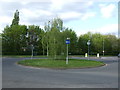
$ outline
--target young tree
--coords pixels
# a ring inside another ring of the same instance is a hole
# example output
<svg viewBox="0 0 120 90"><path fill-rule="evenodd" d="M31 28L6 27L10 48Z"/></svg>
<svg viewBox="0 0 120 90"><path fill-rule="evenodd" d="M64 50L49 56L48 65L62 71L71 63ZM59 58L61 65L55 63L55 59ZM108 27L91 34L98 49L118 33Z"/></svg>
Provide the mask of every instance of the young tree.
<svg viewBox="0 0 120 90"><path fill-rule="evenodd" d="M49 53L51 57L54 57L54 59L57 59L58 56L61 55L60 49L59 49L61 44L60 40L61 42L61 32L59 31L62 31L62 26L63 28L62 24L63 26L62 20L60 18L56 18L52 20L54 21L51 22L51 30L48 32L49 36Z"/></svg>

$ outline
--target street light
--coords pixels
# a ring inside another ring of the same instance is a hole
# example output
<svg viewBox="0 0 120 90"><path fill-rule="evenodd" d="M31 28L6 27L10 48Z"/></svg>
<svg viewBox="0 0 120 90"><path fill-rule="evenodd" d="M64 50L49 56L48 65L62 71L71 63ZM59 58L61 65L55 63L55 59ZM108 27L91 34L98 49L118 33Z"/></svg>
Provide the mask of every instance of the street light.
<svg viewBox="0 0 120 90"><path fill-rule="evenodd" d="M49 50L48 45L48 41L47 43L47 58L49 54L48 48ZM48 21L48 32L50 29L50 21ZM49 38L48 35L47 38Z"/></svg>
<svg viewBox="0 0 120 90"><path fill-rule="evenodd" d="M31 45L32 52L31 59L33 58L33 53L34 47L32 43Z"/></svg>
<svg viewBox="0 0 120 90"><path fill-rule="evenodd" d="M104 55L104 37L103 39L103 57Z"/></svg>
<svg viewBox="0 0 120 90"><path fill-rule="evenodd" d="M89 59L89 51L90 41L89 39L87 43L88 47L88 61Z"/></svg>
<svg viewBox="0 0 120 90"><path fill-rule="evenodd" d="M67 55L66 60L66 64L68 64L68 44L70 44L70 38L67 38L66 42L67 46Z"/></svg>
<svg viewBox="0 0 120 90"><path fill-rule="evenodd" d="M37 35L33 32L35 31L29 31L31 32L27 32L26 38L28 38L28 44L32 45L31 46L31 60L33 58L34 50L35 46L34 48L34 41L35 43L38 39L37 40Z"/></svg>

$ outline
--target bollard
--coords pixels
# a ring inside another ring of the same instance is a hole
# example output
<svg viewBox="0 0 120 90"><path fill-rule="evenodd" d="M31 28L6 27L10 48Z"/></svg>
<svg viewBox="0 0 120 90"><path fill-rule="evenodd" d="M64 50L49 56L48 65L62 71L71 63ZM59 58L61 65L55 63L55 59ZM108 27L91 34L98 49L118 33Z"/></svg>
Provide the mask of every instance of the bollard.
<svg viewBox="0 0 120 90"><path fill-rule="evenodd" d="M87 53L85 53L85 57L87 57Z"/></svg>
<svg viewBox="0 0 120 90"><path fill-rule="evenodd" d="M97 57L99 57L99 53L97 53Z"/></svg>

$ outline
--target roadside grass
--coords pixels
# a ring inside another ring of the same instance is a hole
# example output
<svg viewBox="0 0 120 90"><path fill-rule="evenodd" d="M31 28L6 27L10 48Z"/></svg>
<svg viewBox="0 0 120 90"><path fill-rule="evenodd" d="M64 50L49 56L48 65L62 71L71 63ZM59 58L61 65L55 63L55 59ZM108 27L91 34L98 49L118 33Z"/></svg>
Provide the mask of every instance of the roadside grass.
<svg viewBox="0 0 120 90"><path fill-rule="evenodd" d="M7 57L18 58L27 57L31 57L31 55L2 55L2 57ZM32 56L35 57L48 57L45 55L38 55L36 56Z"/></svg>
<svg viewBox="0 0 120 90"><path fill-rule="evenodd" d="M19 58L27 57L31 57L31 55L3 55L0 57L6 57ZM83 55L69 55L69 57L86 57ZM47 55L35 55L37 56L32 56L35 57L47 57ZM109 57L113 55L106 55L104 56L99 56L102 57ZM95 55L90 55L90 57L98 57Z"/></svg>
<svg viewBox="0 0 120 90"><path fill-rule="evenodd" d="M69 57L85 57L85 55L69 55ZM106 55L102 56L104 55L99 55L99 57L111 57L116 55ZM90 55L90 57L97 57L97 55Z"/></svg>
<svg viewBox="0 0 120 90"><path fill-rule="evenodd" d="M105 65L103 62L90 60L76 59L69 59L69 63L67 65L65 60L58 60L44 59L31 59L33 60L30 59L28 60L23 60L16 63L22 65L27 66L38 67L38 68L42 67L43 68L48 68L59 69L63 69L78 68L86 68L97 67Z"/></svg>

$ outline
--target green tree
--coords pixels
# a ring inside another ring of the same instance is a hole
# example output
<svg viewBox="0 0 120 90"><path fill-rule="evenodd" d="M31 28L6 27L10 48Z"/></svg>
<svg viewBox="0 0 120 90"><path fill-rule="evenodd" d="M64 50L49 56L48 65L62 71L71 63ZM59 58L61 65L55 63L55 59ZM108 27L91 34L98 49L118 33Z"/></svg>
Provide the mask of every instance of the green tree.
<svg viewBox="0 0 120 90"><path fill-rule="evenodd" d="M27 36L27 46L29 50L32 49L34 53L35 54L40 53L38 54L42 54L42 49L41 51L42 46L41 39L42 38L41 34L42 30L39 26L31 25L29 27L28 25Z"/></svg>
<svg viewBox="0 0 120 90"><path fill-rule="evenodd" d="M62 36L64 41L63 42L65 45L61 48L65 48L65 51L66 50L65 46L66 48L66 46L65 42L67 38L70 38L69 50L69 54L73 54L73 55L78 53L77 49L78 49L77 45L77 41L78 39L76 34L72 29L66 28L62 33L63 35Z"/></svg>
<svg viewBox="0 0 120 90"><path fill-rule="evenodd" d="M60 43L61 39L61 32L63 27L63 23L61 19L60 18L56 18L52 20L54 21L51 22L51 28L49 32L48 31L49 39L48 37L49 41L48 39L49 47L49 53L51 57L54 57L54 59L57 59L56 56L61 55L60 47L61 45L61 41Z"/></svg>
<svg viewBox="0 0 120 90"><path fill-rule="evenodd" d="M26 43L25 39L25 35L27 30L27 27L24 25L15 25L11 27L7 26L5 27L3 32L2 35L2 42L3 54L20 54L21 50L22 52L22 47L25 46L25 41Z"/></svg>
<svg viewBox="0 0 120 90"><path fill-rule="evenodd" d="M109 35L105 35L105 54L112 55L116 55L118 52L118 45L117 47L118 43L117 39L115 35L107 34Z"/></svg>
<svg viewBox="0 0 120 90"><path fill-rule="evenodd" d="M91 52L93 52L93 54L97 54L98 53L102 54L103 48L103 35L100 34L100 33L96 33L92 35L91 48Z"/></svg>
<svg viewBox="0 0 120 90"><path fill-rule="evenodd" d="M118 38L118 45L117 43L118 49L118 53L120 53L120 38Z"/></svg>
<svg viewBox="0 0 120 90"><path fill-rule="evenodd" d="M91 39L92 38L92 33L91 32L88 32L89 33L83 34L83 35L80 35L79 39L78 39L78 44L79 46L78 46L78 49L79 49L79 54L84 54L88 52L88 46L87 46L87 43L89 39L90 41L93 41ZM90 44L90 47L91 47L91 44ZM91 42L92 43L92 42Z"/></svg>
<svg viewBox="0 0 120 90"><path fill-rule="evenodd" d="M14 14L14 20L13 18L11 26L15 25L19 25L19 11L17 9L16 12Z"/></svg>

